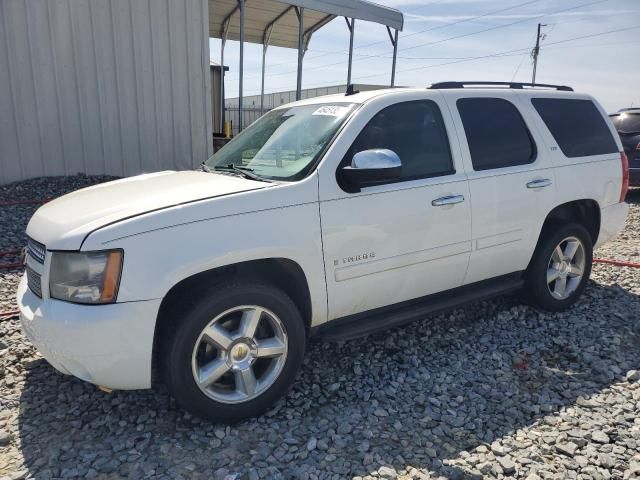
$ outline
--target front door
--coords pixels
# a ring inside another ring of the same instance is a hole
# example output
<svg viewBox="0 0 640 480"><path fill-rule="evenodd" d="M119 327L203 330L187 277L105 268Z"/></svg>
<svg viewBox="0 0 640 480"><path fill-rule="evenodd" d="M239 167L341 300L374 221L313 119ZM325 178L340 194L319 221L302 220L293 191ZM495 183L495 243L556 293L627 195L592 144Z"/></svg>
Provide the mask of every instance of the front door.
<svg viewBox="0 0 640 480"><path fill-rule="evenodd" d="M330 320L413 299L461 285L467 268L471 247L471 227L469 191L456 143L449 140L455 137L451 119L439 96L433 96L395 104L393 99L384 98L365 106L358 116L367 115L361 123L366 122L340 163L323 164L320 179L320 211ZM367 187L356 193L345 192L339 185L339 170L350 162L355 153L374 148L392 149L402 161L402 173L399 181Z"/></svg>

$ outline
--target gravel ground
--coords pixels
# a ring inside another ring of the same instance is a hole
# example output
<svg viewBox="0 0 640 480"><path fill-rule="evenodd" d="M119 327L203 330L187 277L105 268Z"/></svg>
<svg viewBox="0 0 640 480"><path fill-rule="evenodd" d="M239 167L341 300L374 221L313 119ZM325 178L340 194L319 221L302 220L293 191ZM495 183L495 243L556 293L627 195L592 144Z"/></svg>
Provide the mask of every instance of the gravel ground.
<svg viewBox="0 0 640 480"><path fill-rule="evenodd" d="M154 391L102 393L92 386L54 371L24 339L15 316L0 320L0 478L191 478L196 479L359 478L546 478L617 479L640 478L640 270L596 264L585 296L571 311L548 315L523 305L513 296L460 309L362 340L330 344L313 343L293 391L266 416L232 426L207 424L179 409L161 386ZM104 179L85 177L31 181L0 188L0 200L57 195ZM597 256L640 261L640 190L629 195L632 210L624 235L598 251ZM24 244L23 228L36 206L0 207L0 250ZM19 272L0 271L0 311L13 310Z"/></svg>

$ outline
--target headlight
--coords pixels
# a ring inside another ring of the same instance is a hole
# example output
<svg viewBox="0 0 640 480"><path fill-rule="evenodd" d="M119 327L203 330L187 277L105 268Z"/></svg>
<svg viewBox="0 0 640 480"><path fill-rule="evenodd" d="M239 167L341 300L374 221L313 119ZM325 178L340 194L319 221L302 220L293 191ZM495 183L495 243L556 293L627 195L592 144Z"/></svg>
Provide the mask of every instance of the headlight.
<svg viewBox="0 0 640 480"><path fill-rule="evenodd" d="M89 304L102 304L115 302L121 274L123 254L121 250L112 250L96 252L53 252L50 271L50 296L57 299L76 303Z"/></svg>

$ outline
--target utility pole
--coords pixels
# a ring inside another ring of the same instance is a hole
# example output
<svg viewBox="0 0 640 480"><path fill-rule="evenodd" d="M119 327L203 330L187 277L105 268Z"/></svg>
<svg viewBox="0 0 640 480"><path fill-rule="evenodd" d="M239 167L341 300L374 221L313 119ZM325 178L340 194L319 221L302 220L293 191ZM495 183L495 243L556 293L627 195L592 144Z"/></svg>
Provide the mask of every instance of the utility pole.
<svg viewBox="0 0 640 480"><path fill-rule="evenodd" d="M537 63L540 50L540 40L544 38L544 35L541 35L541 27L548 26L545 24L538 23L537 30L536 44L531 53L533 60L533 65L532 84L535 84L536 78Z"/></svg>

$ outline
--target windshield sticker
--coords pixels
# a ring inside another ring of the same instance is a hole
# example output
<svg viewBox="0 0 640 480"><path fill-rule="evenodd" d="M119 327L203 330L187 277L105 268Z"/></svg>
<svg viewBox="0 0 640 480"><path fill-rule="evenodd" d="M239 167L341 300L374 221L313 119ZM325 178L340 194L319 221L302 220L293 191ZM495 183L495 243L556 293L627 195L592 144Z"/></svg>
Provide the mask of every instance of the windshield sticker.
<svg viewBox="0 0 640 480"><path fill-rule="evenodd" d="M312 115L323 115L337 117L341 117L345 115L350 110L350 106L330 105L320 106L316 111L314 111Z"/></svg>

